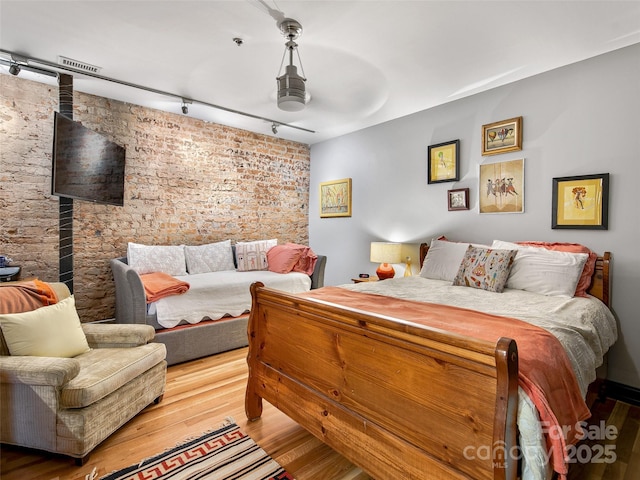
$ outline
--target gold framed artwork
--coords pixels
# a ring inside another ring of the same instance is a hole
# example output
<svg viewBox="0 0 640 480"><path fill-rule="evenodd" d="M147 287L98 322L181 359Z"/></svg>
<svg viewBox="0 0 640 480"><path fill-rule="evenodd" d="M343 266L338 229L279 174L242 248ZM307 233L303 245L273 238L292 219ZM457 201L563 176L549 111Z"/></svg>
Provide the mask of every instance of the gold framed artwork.
<svg viewBox="0 0 640 480"><path fill-rule="evenodd" d="M333 217L350 217L352 208L352 181L350 177L344 179L329 181L320 183L320 218Z"/></svg>
<svg viewBox="0 0 640 480"><path fill-rule="evenodd" d="M518 151L522 149L522 116L488 124L482 126L482 156L499 154L512 151Z"/></svg>
<svg viewBox="0 0 640 480"><path fill-rule="evenodd" d="M479 209L480 213L524 213L524 159L523 159L480 165L479 184Z"/></svg>
<svg viewBox="0 0 640 480"><path fill-rule="evenodd" d="M428 184L444 182L459 181L459 153L460 139L428 146L428 163L427 167L428 177Z"/></svg>
<svg viewBox="0 0 640 480"><path fill-rule="evenodd" d="M553 178L552 203L552 229L593 229L608 230L608 206L609 184L609 173L591 175Z"/></svg>
<svg viewBox="0 0 640 480"><path fill-rule="evenodd" d="M448 202L448 211L465 210L469 210L469 188L462 188L460 189L456 189L448 190L447 194Z"/></svg>

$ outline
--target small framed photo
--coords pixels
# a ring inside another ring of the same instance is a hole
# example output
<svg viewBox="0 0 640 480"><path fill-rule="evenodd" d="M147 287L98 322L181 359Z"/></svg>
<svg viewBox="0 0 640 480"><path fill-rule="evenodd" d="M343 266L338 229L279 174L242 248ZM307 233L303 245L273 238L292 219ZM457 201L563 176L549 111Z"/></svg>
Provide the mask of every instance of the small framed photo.
<svg viewBox="0 0 640 480"><path fill-rule="evenodd" d="M479 213L483 214L506 213L524 213L524 159L508 161L480 165L479 186Z"/></svg>
<svg viewBox="0 0 640 480"><path fill-rule="evenodd" d="M448 190L448 211L465 210L469 210L469 188L464 188L460 189L456 189Z"/></svg>
<svg viewBox="0 0 640 480"><path fill-rule="evenodd" d="M428 163L427 167L428 177L428 184L457 181L459 180L459 153L460 139L428 146Z"/></svg>
<svg viewBox="0 0 640 480"><path fill-rule="evenodd" d="M591 175L553 178L552 203L552 229L591 229L608 230L608 206L609 184L609 173Z"/></svg>
<svg viewBox="0 0 640 480"><path fill-rule="evenodd" d="M507 152L522 150L522 116L488 124L482 126L482 156L499 154Z"/></svg>
<svg viewBox="0 0 640 480"><path fill-rule="evenodd" d="M350 177L344 179L329 181L320 183L320 218L333 217L350 217L352 208L352 181Z"/></svg>

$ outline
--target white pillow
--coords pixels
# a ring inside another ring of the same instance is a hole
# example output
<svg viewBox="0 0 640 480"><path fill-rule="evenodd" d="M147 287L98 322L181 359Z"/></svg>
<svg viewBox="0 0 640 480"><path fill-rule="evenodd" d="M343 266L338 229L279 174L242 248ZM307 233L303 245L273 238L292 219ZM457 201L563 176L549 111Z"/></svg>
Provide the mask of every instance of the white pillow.
<svg viewBox="0 0 640 480"><path fill-rule="evenodd" d="M175 246L150 246L128 242L127 258L128 264L132 268L139 274L143 274L157 272L162 272L174 276L187 275L185 254L183 245Z"/></svg>
<svg viewBox="0 0 640 480"><path fill-rule="evenodd" d="M516 249L517 253L506 286L507 288L524 290L544 295L552 296L573 297L584 266L588 258L588 254L557 251L521 245L498 240L494 240L492 247L502 249Z"/></svg>
<svg viewBox="0 0 640 480"><path fill-rule="evenodd" d="M262 240L250 242L237 242L235 247L236 249L236 253L237 271L268 270L267 251L272 247L277 245L277 239L272 239L268 240Z"/></svg>
<svg viewBox="0 0 640 480"><path fill-rule="evenodd" d="M73 295L53 305L43 307L30 311L21 313L0 315L0 326L10 353L14 356L34 356L70 358L90 350L88 343L75 308L74 296Z"/></svg>
<svg viewBox="0 0 640 480"><path fill-rule="evenodd" d="M184 250L187 268L189 274L194 274L220 271L235 270L235 266L233 260L233 254L230 240L197 246L185 246Z"/></svg>
<svg viewBox="0 0 640 480"><path fill-rule="evenodd" d="M469 243L460 243L433 239L423 263L423 266L420 272L420 277L431 279L453 281L457 274L468 247Z"/></svg>

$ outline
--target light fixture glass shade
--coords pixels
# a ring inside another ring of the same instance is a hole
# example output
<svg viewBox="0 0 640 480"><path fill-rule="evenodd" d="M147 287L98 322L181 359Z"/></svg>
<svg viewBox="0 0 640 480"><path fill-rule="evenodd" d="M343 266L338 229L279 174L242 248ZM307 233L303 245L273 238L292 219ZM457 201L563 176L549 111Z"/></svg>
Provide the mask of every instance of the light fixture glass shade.
<svg viewBox="0 0 640 480"><path fill-rule="evenodd" d="M370 261L372 262L381 264L376 271L378 278L381 279L391 278L396 274L391 264L401 262L401 250L402 246L400 243L380 242L371 242L370 253Z"/></svg>
<svg viewBox="0 0 640 480"><path fill-rule="evenodd" d="M285 68L285 73L281 76L277 78L277 103L279 108L286 111L301 111L305 106L305 79L297 73L297 67L294 65L287 65Z"/></svg>

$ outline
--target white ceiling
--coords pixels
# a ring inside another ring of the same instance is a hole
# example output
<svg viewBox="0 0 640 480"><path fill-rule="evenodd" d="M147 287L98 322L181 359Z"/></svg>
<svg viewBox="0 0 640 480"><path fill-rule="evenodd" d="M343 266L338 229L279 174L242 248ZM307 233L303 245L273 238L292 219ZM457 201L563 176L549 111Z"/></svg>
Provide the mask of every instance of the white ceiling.
<svg viewBox="0 0 640 480"><path fill-rule="evenodd" d="M0 4L0 50L26 56L57 64L59 55L101 67L100 75L178 96L165 96L82 75L74 75L75 90L174 112L181 113L181 96L194 99L189 116L271 135L271 122L205 106L200 101L315 131L311 133L280 125L277 136L311 144L374 125L607 52L640 42L640 1L444 1L412 0L359 1L215 0L183 1L58 1L2 0ZM283 54L285 40L277 27L276 19L284 16L297 20L304 28L298 43L311 100L302 112L283 112L276 107L276 78ZM233 37L243 38L243 46L237 46Z"/></svg>

